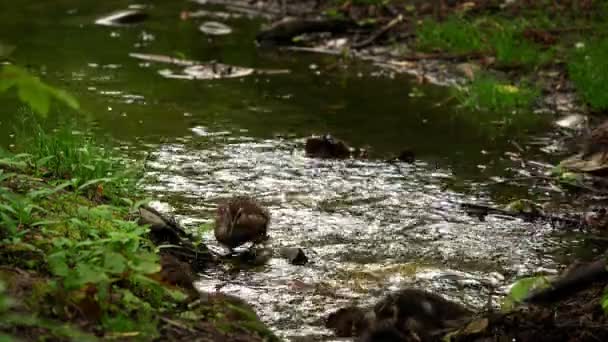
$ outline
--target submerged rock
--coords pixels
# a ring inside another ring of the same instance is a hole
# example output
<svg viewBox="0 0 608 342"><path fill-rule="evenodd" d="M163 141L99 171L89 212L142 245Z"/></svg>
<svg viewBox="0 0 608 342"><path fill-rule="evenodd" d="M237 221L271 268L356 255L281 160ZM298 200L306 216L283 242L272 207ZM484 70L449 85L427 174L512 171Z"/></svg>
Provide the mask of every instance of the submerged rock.
<svg viewBox="0 0 608 342"><path fill-rule="evenodd" d="M279 254L284 258L288 260L291 264L296 265L304 265L308 262L308 258L302 249L297 247L284 247L279 250Z"/></svg>
<svg viewBox="0 0 608 342"><path fill-rule="evenodd" d="M119 26L132 25L146 20L149 16L147 13L140 9L128 9L114 12L110 14L100 18L95 21L95 24L99 25L108 26Z"/></svg>
<svg viewBox="0 0 608 342"><path fill-rule="evenodd" d="M399 162L410 163L414 163L415 159L415 155L413 151L409 149L403 149L399 154L388 160L388 162Z"/></svg>

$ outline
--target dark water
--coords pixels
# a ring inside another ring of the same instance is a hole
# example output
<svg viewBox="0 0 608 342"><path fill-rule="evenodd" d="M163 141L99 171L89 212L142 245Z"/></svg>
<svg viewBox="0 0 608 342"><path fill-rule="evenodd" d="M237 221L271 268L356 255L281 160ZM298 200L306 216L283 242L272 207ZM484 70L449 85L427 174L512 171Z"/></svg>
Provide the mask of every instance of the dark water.
<svg viewBox="0 0 608 342"><path fill-rule="evenodd" d="M543 118L532 115L468 112L454 106L447 89L418 85L406 76L392 74L370 65L328 57L256 48L252 40L262 22L249 19L226 20L234 29L233 35L210 38L197 30L202 20L180 21L180 11L199 7L188 1L146 1L151 18L137 27L103 27L92 24L98 16L133 3L117 0L98 2L67 0L48 2L30 1L0 3L0 42L18 47L10 58L38 73L50 83L67 89L79 99L86 114L79 119L122 146L127 153L150 152L145 187L163 209L174 213L192 230L211 219L216 202L235 194L250 194L260 199L272 212L271 232L273 245L304 247L312 262L306 266L291 266L281 259L273 259L266 265L253 270L201 275L200 289L215 289L243 296L259 309L261 317L283 336L326 334L317 320L329 311L353 301L368 303L386 291L409 285L430 289L476 308L485 303L490 284L504 286L517 276L557 268L554 252L560 245L548 226L490 217L484 222L468 216L454 204L460 201L481 202L505 202L527 193L527 189L490 188L477 185L492 178L516 174L520 166L505 153L518 151L515 146L527 146L529 136L546 128ZM179 68L168 64L150 63L128 57L131 52L160 54L267 69L290 69L289 74L206 81L166 79L158 71ZM354 145L371 147L373 158L368 161L320 161L304 157L302 150L304 136L328 131ZM407 147L416 151L419 161L412 165L389 165L381 159ZM1 130L7 134L20 112L13 106L0 107ZM67 114L55 113L49 121L65 119ZM11 136L2 133L2 144L11 144ZM543 158L540 152L532 149L528 155ZM215 247L211 233L203 233Z"/></svg>

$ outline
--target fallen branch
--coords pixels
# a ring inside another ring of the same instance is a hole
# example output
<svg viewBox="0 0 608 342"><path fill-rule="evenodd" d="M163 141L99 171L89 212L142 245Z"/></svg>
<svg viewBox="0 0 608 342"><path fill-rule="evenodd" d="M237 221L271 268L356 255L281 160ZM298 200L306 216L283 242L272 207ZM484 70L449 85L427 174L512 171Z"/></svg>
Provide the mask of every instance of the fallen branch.
<svg viewBox="0 0 608 342"><path fill-rule="evenodd" d="M352 48L362 48L367 46L371 44L389 31L394 27L403 21L403 15L399 14L398 16L382 27L374 32L366 39L360 42L356 42L352 44Z"/></svg>
<svg viewBox="0 0 608 342"><path fill-rule="evenodd" d="M606 263L606 257L604 256L599 259L591 263L578 267L555 280L551 282L551 287L531 292L525 300L527 303L548 303L557 301L574 294L589 287L596 282L608 280L608 271Z"/></svg>
<svg viewBox="0 0 608 342"><path fill-rule="evenodd" d="M520 218L528 222L539 221L547 221L553 223L551 224L560 223L566 225L570 225L578 228L583 224L580 220L569 218L550 215L539 212L530 212L514 211L492 207L486 205L471 203L459 203L460 206L471 215L486 216L492 214L502 215L510 217Z"/></svg>
<svg viewBox="0 0 608 342"><path fill-rule="evenodd" d="M465 60L476 59L481 58L490 54L486 52L476 51L477 52L461 53L420 53L407 56L403 56L399 57L401 60L406 61L434 60L432 59L441 60L460 61Z"/></svg>
<svg viewBox="0 0 608 342"><path fill-rule="evenodd" d="M271 43L282 44L291 43L294 37L307 33L325 32L336 33L341 33L345 32L349 29L357 27L357 25L353 20L337 19L285 19L275 23L270 27L258 33L255 40L261 43Z"/></svg>

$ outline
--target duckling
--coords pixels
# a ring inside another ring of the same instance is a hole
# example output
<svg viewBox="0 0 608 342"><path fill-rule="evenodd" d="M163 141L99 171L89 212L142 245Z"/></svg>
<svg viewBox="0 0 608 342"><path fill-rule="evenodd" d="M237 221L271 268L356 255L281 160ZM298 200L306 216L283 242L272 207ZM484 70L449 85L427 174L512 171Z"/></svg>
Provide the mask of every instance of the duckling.
<svg viewBox="0 0 608 342"><path fill-rule="evenodd" d="M336 139L330 135L327 134L320 137L316 136L311 137L306 140L305 149L306 155L310 157L325 158L334 158L343 159L351 157L351 150L343 141Z"/></svg>
<svg viewBox="0 0 608 342"><path fill-rule="evenodd" d="M334 331L335 335L339 337L347 337L360 336L366 332L373 324L373 318L369 316L370 310L366 310L362 308L354 306L342 308L329 314L325 321L325 327Z"/></svg>
<svg viewBox="0 0 608 342"><path fill-rule="evenodd" d="M377 322L394 322L394 326L401 331L410 331L420 336L422 340L426 340L436 332L445 329L457 327L461 323L472 315L472 312L460 304L452 302L438 295L418 289L404 289L389 295L386 298L377 303L374 308L375 318Z"/></svg>
<svg viewBox="0 0 608 342"><path fill-rule="evenodd" d="M258 202L249 197L243 196L239 196L219 205L216 214L214 232L216 238L219 243L228 248L231 253L233 249L248 242L253 242L252 248L255 244L268 240L267 232L270 219L270 215L267 209L263 208Z"/></svg>

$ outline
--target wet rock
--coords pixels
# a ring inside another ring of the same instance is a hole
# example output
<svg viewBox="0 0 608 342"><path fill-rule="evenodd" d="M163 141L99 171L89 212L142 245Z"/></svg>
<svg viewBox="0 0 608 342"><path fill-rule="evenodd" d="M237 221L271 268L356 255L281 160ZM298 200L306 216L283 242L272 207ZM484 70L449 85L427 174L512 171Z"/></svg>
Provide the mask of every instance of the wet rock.
<svg viewBox="0 0 608 342"><path fill-rule="evenodd" d="M239 265L244 266L260 266L266 264L272 257L273 253L271 248L253 248L247 250L232 257L232 261Z"/></svg>
<svg viewBox="0 0 608 342"><path fill-rule="evenodd" d="M462 76L468 79L468 80L472 80L475 79L475 76L480 70L481 69L479 65L471 63L459 63L454 66L454 70L457 75Z"/></svg>
<svg viewBox="0 0 608 342"><path fill-rule="evenodd" d="M556 125L563 128L574 129L583 129L586 125L588 121L587 116L579 114L568 114L555 121Z"/></svg>
<svg viewBox="0 0 608 342"><path fill-rule="evenodd" d="M222 23L213 21L209 21L204 23L199 26L199 30L204 33L210 35L227 35L231 33L232 33L232 29L228 26Z"/></svg>
<svg viewBox="0 0 608 342"><path fill-rule="evenodd" d="M279 250L279 254L284 258L288 260L291 264L296 265L304 265L308 262L308 258L304 252L301 248L293 247L284 247Z"/></svg>
<svg viewBox="0 0 608 342"><path fill-rule="evenodd" d="M95 21L95 24L99 25L108 26L120 26L131 25L142 22L150 16L147 13L140 9L128 9L126 10L121 10L110 14L100 18Z"/></svg>
<svg viewBox="0 0 608 342"><path fill-rule="evenodd" d="M150 238L157 245L162 243L177 244L181 243L181 237L189 236L177 223L174 218L169 218L164 216L156 210L148 206L143 206L139 208L139 217L138 224L143 225L150 225Z"/></svg>
<svg viewBox="0 0 608 342"><path fill-rule="evenodd" d="M387 162L397 162L414 163L415 159L415 155L413 151L409 149L404 149L406 150L403 150L397 155L391 159L387 160Z"/></svg>
<svg viewBox="0 0 608 342"><path fill-rule="evenodd" d="M305 145L305 151L307 156L311 157L327 159L330 158L343 159L351 157L351 151L348 145L342 141L335 138L328 134L319 137L314 136L307 139Z"/></svg>
<svg viewBox="0 0 608 342"><path fill-rule="evenodd" d="M201 271L207 268L211 264L216 263L217 257L210 251L205 244L193 244L193 237L189 234L178 224L174 218L163 215L153 208L148 206L141 206L139 210L138 224L143 225L148 225L150 228L149 237L152 242L162 247L162 253L172 255L187 263L197 271Z"/></svg>

